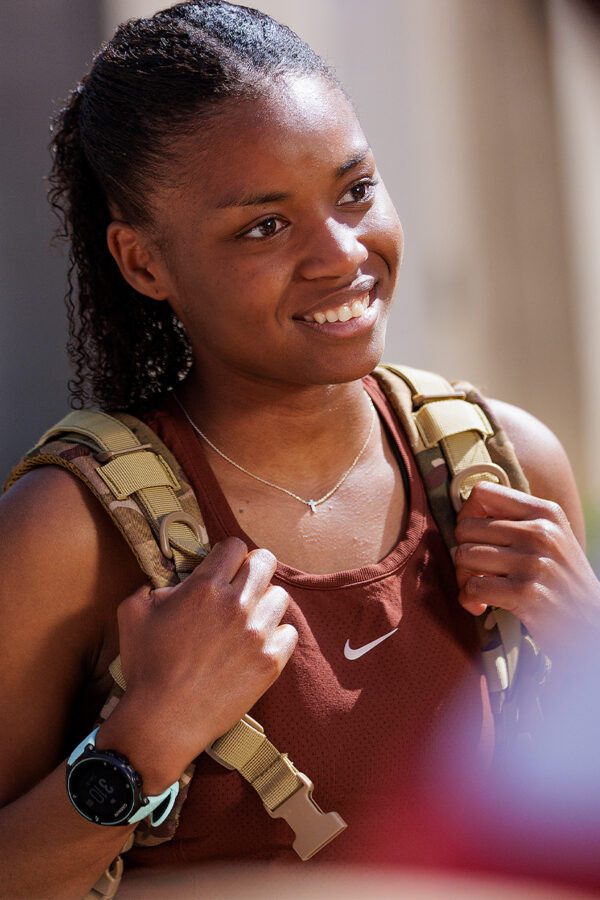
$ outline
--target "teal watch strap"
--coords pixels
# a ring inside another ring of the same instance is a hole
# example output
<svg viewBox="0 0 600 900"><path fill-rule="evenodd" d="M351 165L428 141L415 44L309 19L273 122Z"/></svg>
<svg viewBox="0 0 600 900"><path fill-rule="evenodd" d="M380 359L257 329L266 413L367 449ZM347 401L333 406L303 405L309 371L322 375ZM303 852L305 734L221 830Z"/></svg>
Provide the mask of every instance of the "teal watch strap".
<svg viewBox="0 0 600 900"><path fill-rule="evenodd" d="M160 794L146 797L147 802L142 805L138 811L131 816L128 820L130 824L136 823L149 816L151 825L155 827L163 823L168 816L172 809L179 792L179 781L177 781ZM163 803L165 803L164 809L159 809ZM159 810L157 817L153 814Z"/></svg>
<svg viewBox="0 0 600 900"><path fill-rule="evenodd" d="M160 794L148 796L143 795L142 804L138 810L130 816L127 822L131 824L138 823L149 816L151 825L155 827L163 823L171 812L179 792L179 781L176 781ZM67 761L67 766L72 766L88 748L95 748L96 735L99 730L99 726L80 742L70 755ZM157 810L158 816L153 815Z"/></svg>

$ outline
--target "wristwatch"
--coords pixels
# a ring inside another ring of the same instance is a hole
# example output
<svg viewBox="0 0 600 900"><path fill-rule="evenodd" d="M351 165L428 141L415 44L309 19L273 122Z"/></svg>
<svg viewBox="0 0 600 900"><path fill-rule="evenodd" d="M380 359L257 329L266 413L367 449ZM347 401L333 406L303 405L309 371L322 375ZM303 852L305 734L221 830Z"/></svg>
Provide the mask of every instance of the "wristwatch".
<svg viewBox="0 0 600 900"><path fill-rule="evenodd" d="M100 825L120 825L136 823L149 816L151 825L157 826L164 822L172 809L179 791L179 781L175 782L159 795L147 796L143 793L142 780L127 758L113 750L98 750L95 745L97 727L74 749L67 761L66 782L68 797L78 813L88 820Z"/></svg>

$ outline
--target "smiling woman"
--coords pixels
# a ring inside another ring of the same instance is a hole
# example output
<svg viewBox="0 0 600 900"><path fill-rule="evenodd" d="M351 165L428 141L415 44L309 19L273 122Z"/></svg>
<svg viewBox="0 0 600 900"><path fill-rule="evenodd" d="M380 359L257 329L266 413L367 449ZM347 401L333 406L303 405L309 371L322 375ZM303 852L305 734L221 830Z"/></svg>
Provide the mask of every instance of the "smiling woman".
<svg viewBox="0 0 600 900"><path fill-rule="evenodd" d="M96 404L102 413L71 414L18 469L0 506L2 647L8 673L0 688L1 715L14 726L0 737L0 835L7 869L2 881L11 896L82 896L137 830L128 865L143 868L235 859L296 861L286 820L297 830L296 853L336 862L377 860L434 862L445 854L432 838L428 788L430 768L453 753L484 772L492 752L494 725L489 696L482 686L475 615L491 603L518 614L542 650L557 657L598 619L600 589L581 551L581 513L568 462L555 437L529 416L504 405L471 403L474 396L426 373L377 371L403 245L403 232L351 103L323 61L291 31L254 9L209 0L179 4L149 18L129 21L103 48L55 123L51 198L71 245L70 324L74 407ZM485 436L522 490L528 482L512 458L502 424L510 431L534 497L496 482L507 477L481 448ZM375 824L390 806L390 786L399 817L393 847ZM220 765L240 743L255 750L227 774ZM305 771L315 776L319 803L342 814L346 823L312 804ZM457 509L464 500L455 537L447 491L450 472ZM302 773L264 739L251 711L277 746L292 753ZM200 767L184 806L193 760ZM455 569L445 543L456 543ZM260 793L269 818L246 781Z"/></svg>

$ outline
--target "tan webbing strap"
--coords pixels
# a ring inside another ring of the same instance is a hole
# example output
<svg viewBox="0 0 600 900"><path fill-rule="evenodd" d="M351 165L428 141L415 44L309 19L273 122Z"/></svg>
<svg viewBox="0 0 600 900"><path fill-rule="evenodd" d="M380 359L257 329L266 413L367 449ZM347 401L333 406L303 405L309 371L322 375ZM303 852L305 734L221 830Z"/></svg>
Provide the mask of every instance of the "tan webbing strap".
<svg viewBox="0 0 600 900"><path fill-rule="evenodd" d="M389 365L380 367L375 372L404 427L421 470L431 507L441 532L450 550L455 546L453 514L448 504L448 495L457 513L477 482L483 479L498 482L528 492L529 486L510 441L487 403L470 384L462 383L455 387L438 375L414 369ZM485 615L477 620L484 669L497 729L497 749L529 742L542 720L538 692L549 670L550 662L542 653L514 615L504 610L490 607ZM444 466L449 474L445 481Z"/></svg>
<svg viewBox="0 0 600 900"><path fill-rule="evenodd" d="M163 456L140 442L136 434L121 420L101 412L84 410L72 412L45 433L40 442L45 442L59 436L79 435L99 449L97 457L101 464L96 471L117 500L123 501L133 495L144 511L157 537L161 534L162 519L183 510L175 493L180 487L177 477ZM167 537L171 546L173 560L180 579L187 576L206 552L207 536L201 519L196 529L182 521L174 522L171 517Z"/></svg>
<svg viewBox="0 0 600 900"><path fill-rule="evenodd" d="M72 413L44 435L49 439L67 429L69 433L81 434L102 448L99 458L103 463L97 471L118 501L134 496L143 507L156 532L158 526L161 547L166 556L171 553L180 581L187 576L205 550L199 540L200 528L184 512L174 492L180 485L171 468L161 455L146 448L125 424L104 414L85 412L80 423L78 413ZM285 753L281 754L267 738L261 726L248 716L215 742L207 752L226 767L236 769L256 790L270 816L286 818L296 835L293 847L303 860L308 859L340 833L347 825L336 812L324 813L312 799L313 782L296 769ZM123 690L127 689L119 655L109 666L114 681Z"/></svg>
<svg viewBox="0 0 600 900"><path fill-rule="evenodd" d="M335 812L325 814L312 799L313 784L303 773L299 772L286 754L281 754L268 739L259 723L247 715L207 750L207 754L225 767L238 770L259 794L267 812L274 818L284 818L295 833L293 848L302 860L308 860L347 827L343 819Z"/></svg>
<svg viewBox="0 0 600 900"><path fill-rule="evenodd" d="M452 478L450 493L456 508L468 497L474 485L482 479L508 484L508 480L500 468L493 463L484 441L495 432L482 409L476 404L466 400L464 391L456 391L448 381L439 375L406 367L386 366L382 367L400 376L411 390L413 402L413 417L424 449L429 449L437 444L441 446Z"/></svg>

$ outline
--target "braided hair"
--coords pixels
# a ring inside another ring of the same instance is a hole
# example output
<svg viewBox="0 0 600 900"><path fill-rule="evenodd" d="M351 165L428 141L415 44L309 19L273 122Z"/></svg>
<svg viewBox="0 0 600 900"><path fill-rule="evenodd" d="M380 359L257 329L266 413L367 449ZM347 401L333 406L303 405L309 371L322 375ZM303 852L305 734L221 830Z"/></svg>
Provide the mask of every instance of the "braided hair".
<svg viewBox="0 0 600 900"><path fill-rule="evenodd" d="M55 120L50 148L53 154L49 200L60 221L59 236L70 242L66 300L69 325L68 351L74 375L69 384L73 408L95 404L107 409L144 409L183 378L191 365L191 347L182 325L167 302L151 301L126 283L108 249L105 231L112 218L110 206L131 224L153 230L152 186L173 176L168 163L174 158L177 139L208 125L225 105L260 93L261 85L279 76L317 74L336 80L321 58L292 31L260 11L217 0L189 0L145 18L126 21L96 55L90 71L75 88Z"/></svg>

